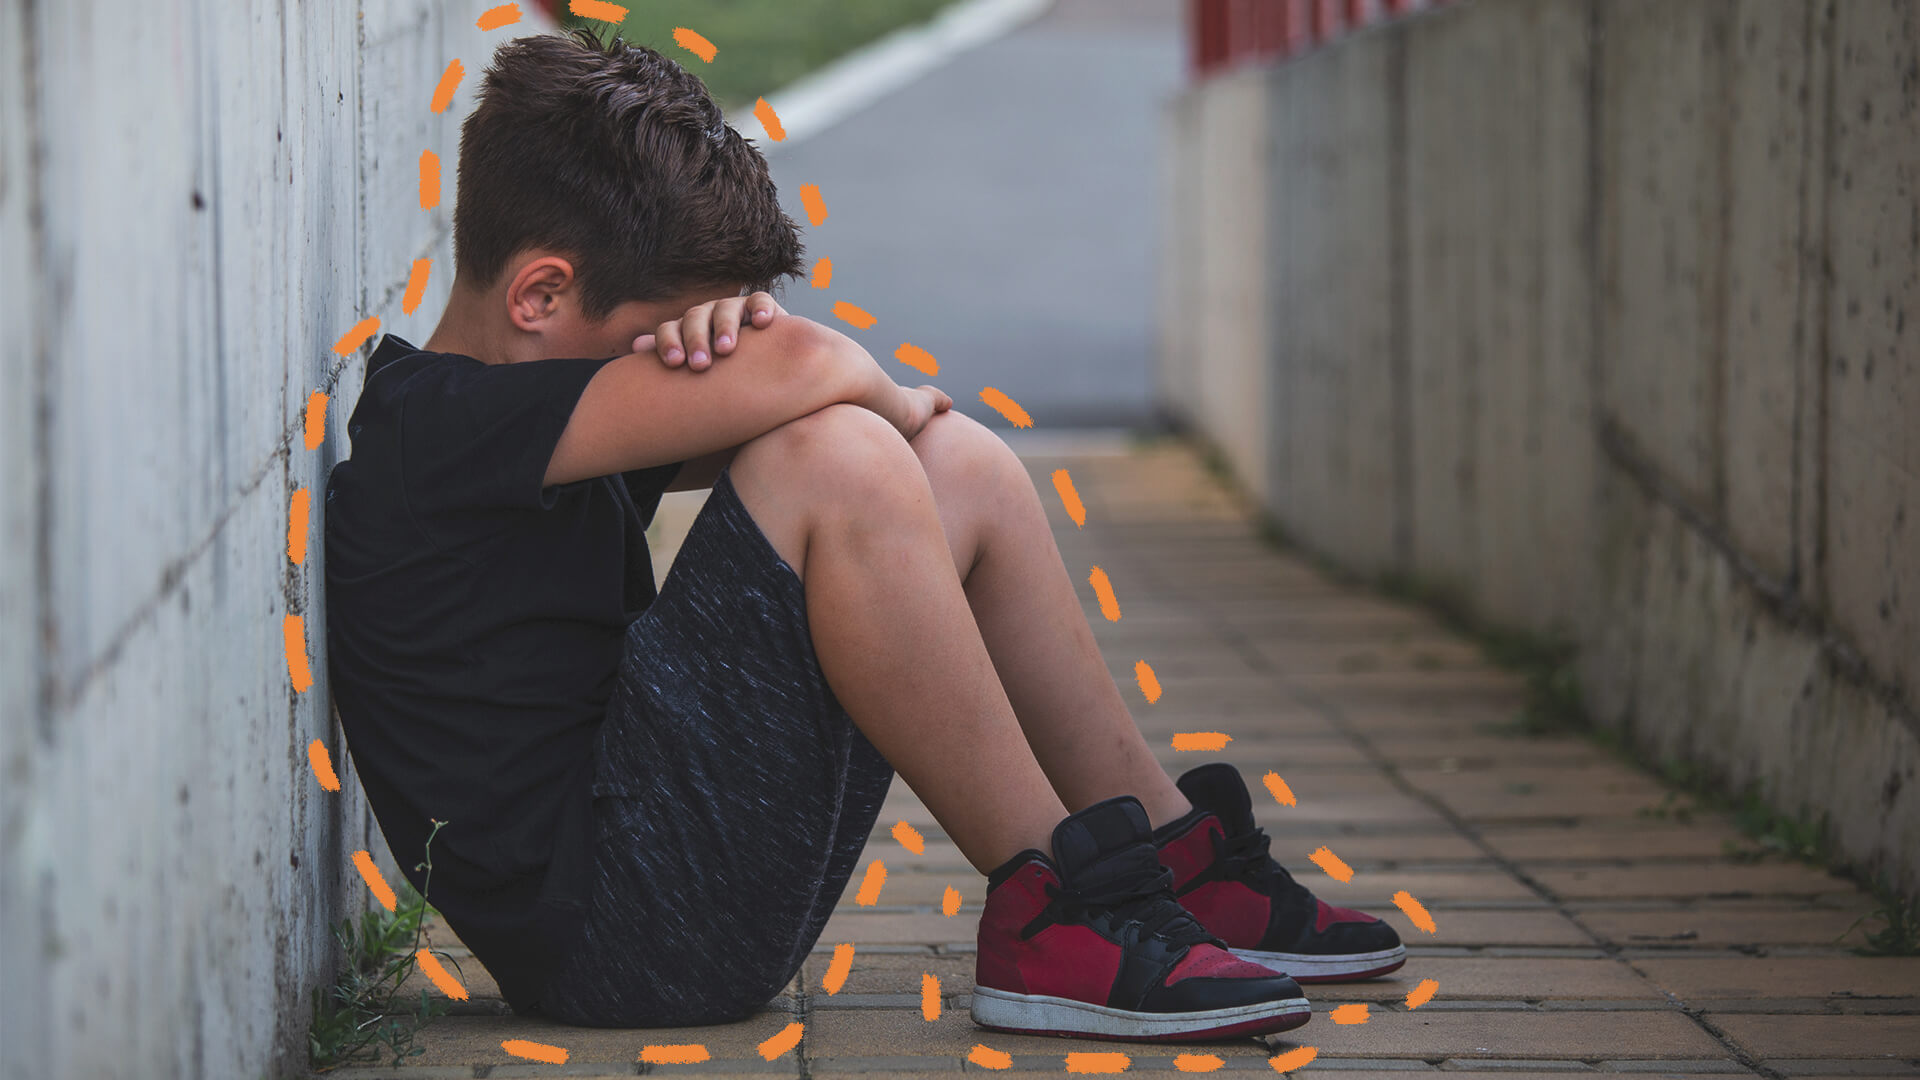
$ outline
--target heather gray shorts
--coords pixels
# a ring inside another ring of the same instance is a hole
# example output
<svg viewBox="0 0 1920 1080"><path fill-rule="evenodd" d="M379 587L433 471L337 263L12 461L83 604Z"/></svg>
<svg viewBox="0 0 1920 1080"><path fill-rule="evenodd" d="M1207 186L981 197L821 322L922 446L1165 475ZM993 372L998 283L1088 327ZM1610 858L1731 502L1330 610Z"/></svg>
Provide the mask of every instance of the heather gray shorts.
<svg viewBox="0 0 1920 1080"><path fill-rule="evenodd" d="M539 1011L561 1022L596 1027L658 1027L728 1022L748 1017L772 1000L795 975L848 884L893 776L892 767L852 723L825 682L809 634L802 583L750 516L722 471L654 601L628 631L624 659L595 748L594 802L597 848L583 945L564 960L539 1002Z"/></svg>

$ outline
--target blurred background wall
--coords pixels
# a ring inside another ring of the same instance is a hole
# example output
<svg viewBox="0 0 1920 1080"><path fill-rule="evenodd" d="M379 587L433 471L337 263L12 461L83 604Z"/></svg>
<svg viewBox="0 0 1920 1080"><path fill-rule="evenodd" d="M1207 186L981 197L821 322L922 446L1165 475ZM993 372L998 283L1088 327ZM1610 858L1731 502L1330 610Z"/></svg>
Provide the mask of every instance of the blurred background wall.
<svg viewBox="0 0 1920 1080"><path fill-rule="evenodd" d="M1691 764L1737 790L1751 784L1786 812L1828 813L1841 852L1914 893L1920 881L1920 347L1920 119L1920 4L1907 0L1252 0L1196 0L1192 84L1166 111L1167 236L1157 384L1173 413L1209 440L1289 537L1354 571L1460 597L1479 619L1571 638L1588 713L1648 755Z"/></svg>
<svg viewBox="0 0 1920 1080"><path fill-rule="evenodd" d="M369 892L347 860L364 847L398 880L329 718L318 505L302 566L288 558L289 506L295 489L316 490L344 447L342 407L357 399L365 352L337 357L332 345L365 315L418 342L429 334L451 276L449 216L459 120L472 94L437 116L427 106L448 60L464 57L471 85L492 46L474 25L482 6L426 0L293 4L262 0L34 3L0 5L0 579L0 999L0 1071L10 1078L292 1075L306 1070L307 987L329 982L339 958L328 923L367 909ZM293 691L281 635L285 615L305 617L314 688ZM418 157L431 147L447 166L441 208L421 210ZM324 445L310 452L300 437L305 403L314 390L332 395ZM434 258L432 282L416 316L403 315L399 300L413 259ZM322 792L308 766L308 743L325 742L345 789Z"/></svg>

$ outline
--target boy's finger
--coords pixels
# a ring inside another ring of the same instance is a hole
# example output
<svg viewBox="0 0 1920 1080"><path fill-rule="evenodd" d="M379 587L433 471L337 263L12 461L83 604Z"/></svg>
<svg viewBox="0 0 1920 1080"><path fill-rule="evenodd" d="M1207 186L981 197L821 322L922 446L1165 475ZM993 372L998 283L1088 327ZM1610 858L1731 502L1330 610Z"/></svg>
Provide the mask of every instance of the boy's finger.
<svg viewBox="0 0 1920 1080"><path fill-rule="evenodd" d="M685 357L685 354L681 339L680 325L678 320L661 324L658 329L656 345L664 362L669 366L678 366Z"/></svg>
<svg viewBox="0 0 1920 1080"><path fill-rule="evenodd" d="M746 302L745 298L729 298L716 305L713 317L713 346L716 357L730 354L739 331L741 318Z"/></svg>
<svg viewBox="0 0 1920 1080"><path fill-rule="evenodd" d="M711 363L711 326L712 308L706 304L686 312L681 321L681 335L687 354L689 368L695 371L704 371Z"/></svg>
<svg viewBox="0 0 1920 1080"><path fill-rule="evenodd" d="M762 291L753 293L748 299L748 304L751 311L751 319L754 326L762 328L769 324L775 314L780 312L779 306L774 300L770 293Z"/></svg>

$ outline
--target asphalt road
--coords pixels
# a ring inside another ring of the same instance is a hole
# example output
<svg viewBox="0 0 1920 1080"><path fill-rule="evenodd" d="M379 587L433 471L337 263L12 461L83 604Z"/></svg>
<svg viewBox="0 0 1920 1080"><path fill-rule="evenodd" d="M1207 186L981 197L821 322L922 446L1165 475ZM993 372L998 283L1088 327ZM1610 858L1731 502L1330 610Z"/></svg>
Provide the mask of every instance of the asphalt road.
<svg viewBox="0 0 1920 1080"><path fill-rule="evenodd" d="M804 230L808 257L833 260L830 289L792 282L782 301L790 311L830 321L833 302L845 299L878 317L868 331L832 321L867 347L904 384L934 383L955 398L955 407L1001 430L1012 427L977 396L986 385L1008 394L1032 415L1036 429L1151 425L1159 234L1161 105L1184 79L1180 5L1174 0L1062 0L1049 13L1006 36L968 51L902 89L792 146L761 141L791 214ZM929 378L892 359L902 341L921 346L940 360L939 375ZM818 228L809 225L798 196L801 184L818 184L829 216Z"/></svg>

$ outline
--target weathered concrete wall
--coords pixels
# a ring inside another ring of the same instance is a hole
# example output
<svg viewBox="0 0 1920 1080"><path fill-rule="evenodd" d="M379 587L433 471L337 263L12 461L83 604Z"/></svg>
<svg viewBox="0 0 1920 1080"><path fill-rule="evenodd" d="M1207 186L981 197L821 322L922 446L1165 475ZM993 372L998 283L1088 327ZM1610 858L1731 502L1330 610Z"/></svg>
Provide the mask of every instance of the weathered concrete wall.
<svg viewBox="0 0 1920 1080"><path fill-rule="evenodd" d="M328 926L367 908L367 890L346 860L365 847L399 880L346 761L327 690L319 507L303 566L287 558L288 509L294 489L316 490L340 453L343 410L357 398L366 352L342 360L331 345L365 314L418 341L430 331L450 278L449 218L459 123L494 41L530 26L481 35L473 21L485 6L421 0L291 6L266 0L37 3L6 4L0 34L0 778L0 1072L7 1077L292 1076L305 1072L309 988L329 980L339 958ZM281 620L304 615L315 686L295 694L281 645ZM419 209L416 162L431 147L449 167L441 209ZM315 389L333 395L325 445L309 452L299 437L306 397ZM400 292L416 257L435 258L432 286L416 316L400 313ZM470 75L447 114L427 109L443 68L460 56ZM344 775L341 794L318 788L305 749L318 737Z"/></svg>
<svg viewBox="0 0 1920 1080"><path fill-rule="evenodd" d="M1705 763L1736 787L1757 780L1779 806L1830 811L1844 851L1920 892L1920 538L1920 348L1907 321L1920 317L1920 5L1916 0L1476 0L1355 35L1300 59L1193 88L1169 109L1170 150L1191 165L1262 145L1266 198L1233 208L1254 218L1231 232L1210 225L1223 211L1173 194L1167 302L1241 325L1206 329L1202 349L1168 334L1159 375L1174 412L1224 446L1246 485L1303 542L1366 572L1402 572L1459 590L1486 618L1574 636L1591 709L1648 750ZM1210 283L1255 263L1266 295L1234 306L1204 295ZM1225 383L1270 394L1257 421L1192 388ZM1194 123L1224 102L1264 122L1260 132ZM1229 190L1235 182L1187 176L1187 191ZM1264 111L1244 104L1254 81L1265 87Z"/></svg>

